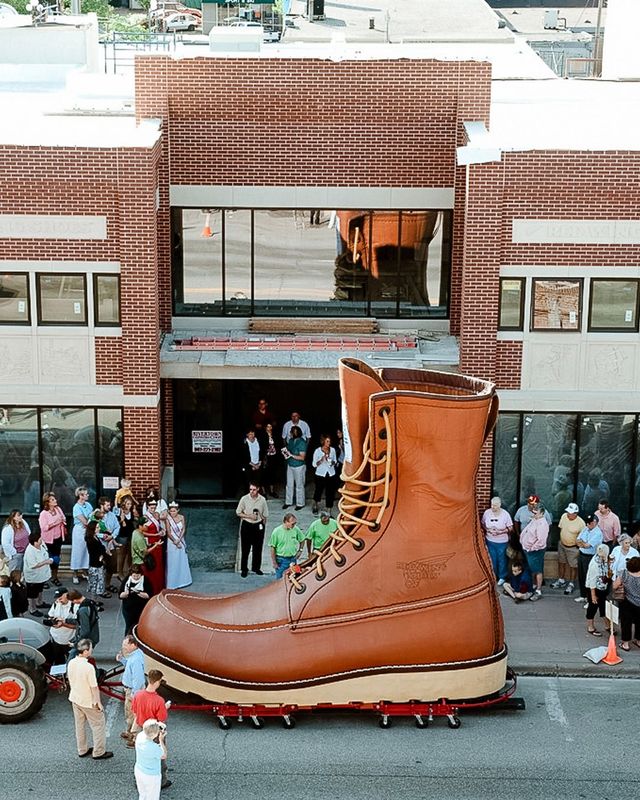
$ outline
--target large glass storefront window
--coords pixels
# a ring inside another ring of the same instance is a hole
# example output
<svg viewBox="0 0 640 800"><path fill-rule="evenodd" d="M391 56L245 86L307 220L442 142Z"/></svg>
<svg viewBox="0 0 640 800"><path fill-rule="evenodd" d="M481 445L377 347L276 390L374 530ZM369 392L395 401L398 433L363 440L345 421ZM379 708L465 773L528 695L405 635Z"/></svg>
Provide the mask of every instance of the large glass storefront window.
<svg viewBox="0 0 640 800"><path fill-rule="evenodd" d="M430 317L448 317L451 246L451 211L384 211L305 209L175 209L173 213L174 271L174 314L179 315L242 315Z"/></svg>
<svg viewBox="0 0 640 800"><path fill-rule="evenodd" d="M640 416L634 415L505 413L500 415L494 436L493 491L501 496L505 507L512 513L532 494L538 495L555 520L559 520L569 501L578 503L582 517L597 510L599 500L605 497L624 523L640 518L640 457L638 425Z"/></svg>
<svg viewBox="0 0 640 800"><path fill-rule="evenodd" d="M12 508L19 508L27 515L36 515L40 512L42 493L53 490L63 511L69 516L75 501L75 488L86 484L90 493L89 499L93 506L101 493L113 497L123 470L122 427L122 409L68 408L35 408L7 407L0 410L0 514L7 514Z"/></svg>

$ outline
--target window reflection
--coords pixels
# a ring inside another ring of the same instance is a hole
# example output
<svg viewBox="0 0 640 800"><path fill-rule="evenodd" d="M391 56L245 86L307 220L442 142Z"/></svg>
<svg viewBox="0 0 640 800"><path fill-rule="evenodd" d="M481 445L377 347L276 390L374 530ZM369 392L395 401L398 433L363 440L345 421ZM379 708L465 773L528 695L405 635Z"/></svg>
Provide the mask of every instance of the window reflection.
<svg viewBox="0 0 640 800"><path fill-rule="evenodd" d="M85 485L89 490L89 501L94 507L97 498L96 483L96 467L94 410L90 408L42 408L41 413L42 476L45 490L54 491L59 504L65 513L70 514L75 500L74 492L78 486Z"/></svg>
<svg viewBox="0 0 640 800"><path fill-rule="evenodd" d="M637 415L623 415L506 413L499 416L494 436L493 491L503 497L503 505L511 512L524 503L528 495L536 493L557 522L569 502L578 503L582 517L597 511L598 501L605 497L624 523L640 518L640 437ZM517 437L522 424L522 441Z"/></svg>
<svg viewBox="0 0 640 800"><path fill-rule="evenodd" d="M362 316L369 313L382 316L447 316L451 245L450 212L424 211L355 211L316 209L241 209L211 210L185 209L174 214L174 244L176 313L251 315L274 314L326 316ZM203 237L203 230L214 235Z"/></svg>
<svg viewBox="0 0 640 800"><path fill-rule="evenodd" d="M338 296L334 282L334 274L337 244L334 213L323 211L297 210L256 210L254 214L255 236L255 296L256 314L261 310L266 313L308 313L313 315L332 314L362 314L365 307L362 297L352 298ZM349 301L337 306L336 299Z"/></svg>
<svg viewBox="0 0 640 800"><path fill-rule="evenodd" d="M590 415L582 417L579 437L580 445L578 501L584 514L590 514L597 511L598 501L602 498L607 499L614 510L622 505L628 505L631 478L634 426L633 416L617 415Z"/></svg>
<svg viewBox="0 0 640 800"><path fill-rule="evenodd" d="M501 497L503 508L511 510L516 506L517 498L517 484L513 477L518 474L520 429L520 414L501 414L498 419L494 435L494 467L492 495Z"/></svg>
<svg viewBox="0 0 640 800"><path fill-rule="evenodd" d="M75 500L75 488L83 484L88 486L93 506L99 494L114 492L104 492L103 480L105 476L119 479L123 473L122 409L118 408L42 408L2 407L0 411L0 513L7 514L12 508L18 508L28 515L39 514L43 492L53 491L63 511L70 516ZM94 423L97 414L97 430Z"/></svg>
<svg viewBox="0 0 640 800"><path fill-rule="evenodd" d="M40 497L37 438L37 410L33 408L19 408L5 407L0 409L0 510L4 515L14 508L20 508L26 513L33 513L39 509Z"/></svg>
<svg viewBox="0 0 640 800"><path fill-rule="evenodd" d="M251 211L246 209L225 210L224 222L225 305L225 313L247 316L251 314L251 215Z"/></svg>
<svg viewBox="0 0 640 800"><path fill-rule="evenodd" d="M222 299L222 213L219 208L203 212L199 209L182 209L182 220L183 288L183 302L189 304L220 304Z"/></svg>

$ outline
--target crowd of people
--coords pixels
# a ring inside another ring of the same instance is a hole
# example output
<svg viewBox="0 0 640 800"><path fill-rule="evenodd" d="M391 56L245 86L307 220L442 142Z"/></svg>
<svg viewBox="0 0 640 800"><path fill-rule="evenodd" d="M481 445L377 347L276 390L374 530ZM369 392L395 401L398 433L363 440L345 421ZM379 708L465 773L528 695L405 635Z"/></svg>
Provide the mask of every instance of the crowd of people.
<svg viewBox="0 0 640 800"><path fill-rule="evenodd" d="M334 434L320 433L317 447L313 448L311 428L298 411L293 411L278 434L276 419L269 409L267 400L263 398L259 401L244 439L241 466L245 487L252 481L264 487L266 497L278 497L277 487L281 481L284 485L283 510L294 506L297 512L306 506L307 465L310 464L313 471L314 483L312 510L316 515L324 496L324 504L331 510L334 504L345 456L343 433L339 427Z"/></svg>
<svg viewBox="0 0 640 800"><path fill-rule="evenodd" d="M604 633L596 628L595 620L598 613L604 621L605 629L613 631L606 615L606 600L614 600L620 608L621 648L628 652L632 642L640 649L640 525L634 527L634 536L622 532L620 520L606 498L599 498L596 513L580 516L580 507L572 501L567 504L558 522L559 536L557 555L558 578L549 585L569 597L578 589L575 602L582 604L586 613L586 628L590 635L601 637ZM544 581L544 565L552 519L537 495L530 495L513 517L503 508L499 497L492 498L490 506L480 518L497 584L515 602L541 600Z"/></svg>
<svg viewBox="0 0 640 800"><path fill-rule="evenodd" d="M52 587L59 591L61 587L58 571L62 544L70 540L71 548L70 565L74 590L63 593L73 599L81 596L93 602L98 609L104 607L104 601L116 595L121 601L126 633L131 631L149 598L164 588L180 588L190 585L192 581L186 545L187 524L177 502L166 503L154 487L148 488L142 504L133 496L130 480L123 478L115 497L114 510L110 498L100 496L94 509L89 502L86 487L76 488L76 503L72 509L73 527L69 538L66 520L52 491L44 494L36 531L31 529L19 510L12 510L2 527L0 545L0 619L26 614L41 619L50 607L43 599L43 589ZM82 594L79 590L81 582L87 582Z"/></svg>

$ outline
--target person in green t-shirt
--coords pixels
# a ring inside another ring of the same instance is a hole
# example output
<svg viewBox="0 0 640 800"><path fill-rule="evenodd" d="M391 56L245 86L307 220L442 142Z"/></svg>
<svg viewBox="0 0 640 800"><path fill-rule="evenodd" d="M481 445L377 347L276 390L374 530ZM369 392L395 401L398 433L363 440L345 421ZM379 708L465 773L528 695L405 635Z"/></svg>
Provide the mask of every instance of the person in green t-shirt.
<svg viewBox="0 0 640 800"><path fill-rule="evenodd" d="M337 522L332 518L328 509L322 509L320 513L320 518L314 521L308 529L306 533L307 546L309 558L314 550L321 550L323 546L330 536L331 533L335 532L338 528Z"/></svg>
<svg viewBox="0 0 640 800"><path fill-rule="evenodd" d="M290 565L296 562L305 540L305 535L297 525L297 519L294 514L290 513L284 516L282 525L275 528L271 534L269 542L273 566L275 570L276 578L281 578Z"/></svg>

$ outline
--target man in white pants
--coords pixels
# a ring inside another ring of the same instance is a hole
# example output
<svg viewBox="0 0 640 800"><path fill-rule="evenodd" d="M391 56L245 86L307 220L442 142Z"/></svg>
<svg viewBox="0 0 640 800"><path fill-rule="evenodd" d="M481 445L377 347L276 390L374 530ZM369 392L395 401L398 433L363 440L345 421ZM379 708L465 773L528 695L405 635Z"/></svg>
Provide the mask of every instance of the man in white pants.
<svg viewBox="0 0 640 800"><path fill-rule="evenodd" d="M293 426L286 446L282 451L287 466L286 479L285 501L282 507L287 510L294 501L295 494L296 511L302 509L305 504L305 485L306 469L305 462L307 445L298 426Z"/></svg>
<svg viewBox="0 0 640 800"><path fill-rule="evenodd" d="M161 789L161 760L166 760L167 754L165 741L166 737L166 726L154 719L149 719L144 722L142 731L137 734L135 742L136 760L134 771L135 778L140 800L159 800Z"/></svg>

